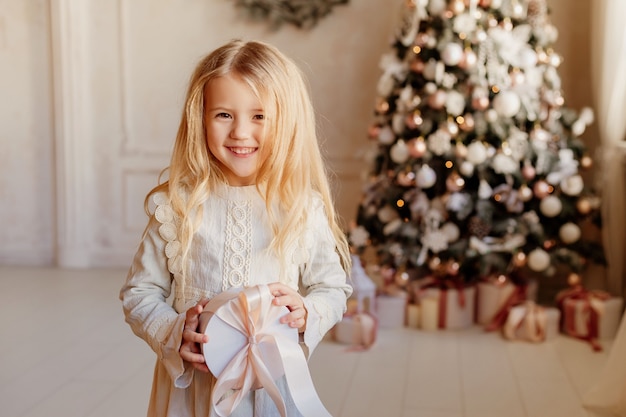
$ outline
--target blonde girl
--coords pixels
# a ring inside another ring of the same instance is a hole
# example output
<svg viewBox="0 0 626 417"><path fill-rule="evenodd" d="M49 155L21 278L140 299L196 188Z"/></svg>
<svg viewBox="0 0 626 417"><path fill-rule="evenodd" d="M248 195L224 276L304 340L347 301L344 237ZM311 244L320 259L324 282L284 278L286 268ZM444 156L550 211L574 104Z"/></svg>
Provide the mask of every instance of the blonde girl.
<svg viewBox="0 0 626 417"><path fill-rule="evenodd" d="M351 288L345 281L351 264L348 245L337 220L315 129L315 115L304 78L297 66L273 46L260 42L236 40L225 44L200 61L190 79L186 100L168 171L169 178L148 193L145 203L149 221L120 295L126 318L134 333L146 341L158 356L149 407L148 416L213 416L210 394L215 381L204 362L199 346L212 336L198 333L198 316L210 298L229 288L268 284L274 297L273 304L287 306L290 312L281 319L284 325L299 329L303 349L308 355L343 314ZM275 406L263 389L250 392L232 416L277 416ZM290 415L299 416L283 381L278 381ZM173 302L167 301L173 291Z"/></svg>

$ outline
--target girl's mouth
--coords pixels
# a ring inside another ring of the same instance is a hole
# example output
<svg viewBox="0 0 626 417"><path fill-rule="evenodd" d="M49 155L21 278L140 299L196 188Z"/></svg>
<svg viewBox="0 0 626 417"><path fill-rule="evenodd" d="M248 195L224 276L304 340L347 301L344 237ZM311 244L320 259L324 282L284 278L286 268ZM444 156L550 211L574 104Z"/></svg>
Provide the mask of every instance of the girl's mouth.
<svg viewBox="0 0 626 417"><path fill-rule="evenodd" d="M228 149L232 152L238 155L247 155L252 153L256 151L257 149L258 148L246 147L229 147Z"/></svg>

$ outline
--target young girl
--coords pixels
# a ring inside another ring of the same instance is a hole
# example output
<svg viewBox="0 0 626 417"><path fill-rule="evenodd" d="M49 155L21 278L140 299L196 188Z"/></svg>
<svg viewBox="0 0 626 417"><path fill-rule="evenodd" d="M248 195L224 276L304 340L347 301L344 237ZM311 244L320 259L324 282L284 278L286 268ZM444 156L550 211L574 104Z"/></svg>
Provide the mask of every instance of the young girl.
<svg viewBox="0 0 626 417"><path fill-rule="evenodd" d="M158 356L154 377L148 416L215 416L211 403L211 391L217 379L209 371L199 347L211 337L198 332L198 318L208 300L229 288L268 284L276 305L287 306L289 312L280 320L287 326L299 329L302 347L308 355L343 314L352 288L345 282L350 266L350 255L345 237L337 222L316 135L314 113L303 77L297 66L274 47L260 42L233 41L214 51L198 64L190 80L186 101L169 168L169 179L148 192L145 203L150 219L120 295L126 319L135 334L145 340ZM268 417L277 415L276 406L264 390L260 389L248 394L231 415ZM277 381L290 416L300 416L283 381ZM172 291L174 295L171 304L167 301Z"/></svg>

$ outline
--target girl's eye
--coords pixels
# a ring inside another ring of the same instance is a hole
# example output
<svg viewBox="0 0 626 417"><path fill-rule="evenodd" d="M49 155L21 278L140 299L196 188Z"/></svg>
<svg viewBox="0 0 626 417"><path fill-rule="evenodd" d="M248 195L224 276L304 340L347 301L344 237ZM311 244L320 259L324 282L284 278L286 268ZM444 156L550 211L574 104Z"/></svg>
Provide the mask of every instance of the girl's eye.
<svg viewBox="0 0 626 417"><path fill-rule="evenodd" d="M225 113L221 112L223 113L218 113L216 116L216 118L230 118L230 115L227 113Z"/></svg>
<svg viewBox="0 0 626 417"><path fill-rule="evenodd" d="M264 115L262 114L258 114L253 117L254 120L264 120Z"/></svg>

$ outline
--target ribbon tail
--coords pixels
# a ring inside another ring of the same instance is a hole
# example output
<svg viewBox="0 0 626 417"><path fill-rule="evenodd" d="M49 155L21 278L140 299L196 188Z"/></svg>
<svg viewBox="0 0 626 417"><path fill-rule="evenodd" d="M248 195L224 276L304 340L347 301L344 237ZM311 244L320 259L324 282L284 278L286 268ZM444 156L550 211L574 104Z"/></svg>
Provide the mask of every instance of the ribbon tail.
<svg viewBox="0 0 626 417"><path fill-rule="evenodd" d="M272 377L270 372L263 362L257 345L252 345L250 351L250 361L256 376L261 385L266 391L275 404L281 416L282 417L286 417L286 406L279 390Z"/></svg>
<svg viewBox="0 0 626 417"><path fill-rule="evenodd" d="M231 361L219 376L218 381L215 385L211 396L214 409L220 417L226 417L232 414L243 398L250 390L254 377L250 369L246 364L247 360L245 350L239 352ZM232 390L237 391L231 395L226 396ZM243 372L241 368L246 368Z"/></svg>
<svg viewBox="0 0 626 417"><path fill-rule="evenodd" d="M486 331L493 331L501 328L504 324L513 306L524 300L525 296L525 288L516 287L512 294L509 296L503 305L493 318L492 320L485 328Z"/></svg>
<svg viewBox="0 0 626 417"><path fill-rule="evenodd" d="M305 417L333 417L325 408L318 396L308 370L308 365L300 346L287 343L280 338L275 338L276 345L282 354L283 367L285 371L285 378L295 404L301 414Z"/></svg>

